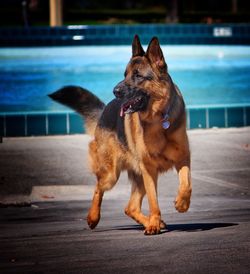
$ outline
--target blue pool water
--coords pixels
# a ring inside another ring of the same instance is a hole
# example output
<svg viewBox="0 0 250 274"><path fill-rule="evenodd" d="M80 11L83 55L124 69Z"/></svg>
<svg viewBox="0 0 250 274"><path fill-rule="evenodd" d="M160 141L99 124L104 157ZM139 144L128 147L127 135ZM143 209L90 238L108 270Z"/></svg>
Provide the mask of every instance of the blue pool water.
<svg viewBox="0 0 250 274"><path fill-rule="evenodd" d="M79 85L88 89L93 92L106 102L110 101L113 97L112 91L114 86L123 79L123 73L131 55L131 46L103 46L89 47L84 46L80 47L27 48L0 49L0 112L43 111L58 111L67 109L51 100L46 95L65 85ZM232 46L161 46L168 64L170 74L175 82L179 87L185 99L187 106L242 105L250 105L250 47Z"/></svg>

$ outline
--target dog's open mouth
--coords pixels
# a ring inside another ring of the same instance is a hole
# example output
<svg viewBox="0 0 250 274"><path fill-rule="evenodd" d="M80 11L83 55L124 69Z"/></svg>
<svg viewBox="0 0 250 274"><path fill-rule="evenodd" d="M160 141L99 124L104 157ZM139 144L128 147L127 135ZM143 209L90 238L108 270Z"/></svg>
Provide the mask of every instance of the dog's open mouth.
<svg viewBox="0 0 250 274"><path fill-rule="evenodd" d="M122 117L126 114L128 114L139 111L142 111L146 109L148 101L148 95L144 94L143 95L135 96L130 99L121 105L120 114L121 118Z"/></svg>

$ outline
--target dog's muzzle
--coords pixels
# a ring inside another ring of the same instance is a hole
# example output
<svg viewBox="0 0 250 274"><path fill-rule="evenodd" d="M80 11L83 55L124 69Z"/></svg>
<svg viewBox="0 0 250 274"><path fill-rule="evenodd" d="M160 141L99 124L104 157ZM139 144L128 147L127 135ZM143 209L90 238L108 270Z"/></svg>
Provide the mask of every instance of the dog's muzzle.
<svg viewBox="0 0 250 274"><path fill-rule="evenodd" d="M123 81L122 81L117 84L113 90L114 95L117 99L121 100L121 104L120 115L122 117L126 114L127 114L139 111L143 111L146 109L149 99L149 97L145 91L137 87L128 85Z"/></svg>
<svg viewBox="0 0 250 274"><path fill-rule="evenodd" d="M124 81L119 82L115 87L114 86L113 92L116 98L122 98L126 95L126 91L129 89L127 87L124 83Z"/></svg>

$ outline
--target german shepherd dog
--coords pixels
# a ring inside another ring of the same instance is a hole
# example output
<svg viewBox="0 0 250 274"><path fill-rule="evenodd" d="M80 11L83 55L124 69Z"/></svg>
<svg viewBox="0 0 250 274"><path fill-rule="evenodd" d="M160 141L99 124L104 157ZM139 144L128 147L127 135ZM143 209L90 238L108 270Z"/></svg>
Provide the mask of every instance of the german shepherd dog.
<svg viewBox="0 0 250 274"><path fill-rule="evenodd" d="M185 105L181 93L170 77L158 39L153 37L145 53L142 47L139 38L136 34L132 43L132 56L125 70L125 78L114 89L115 99L106 105L90 92L80 87L72 86L65 87L49 96L55 100L74 109L84 117L87 133L94 137L89 146L89 153L92 170L97 179L92 202L87 218L88 225L92 230L96 227L100 219L101 206L104 192L111 189L116 183L122 170L127 170L131 185L131 195L125 213L145 228L144 233L148 235L159 234L166 226L161 217L157 195L157 180L159 174L173 168L177 170L179 177L179 187L177 196L175 200L175 208L180 212L185 212L189 209L191 193L190 156L188 139L186 129L186 122ZM149 206L149 216L144 215L141 211L142 201L146 193Z"/></svg>

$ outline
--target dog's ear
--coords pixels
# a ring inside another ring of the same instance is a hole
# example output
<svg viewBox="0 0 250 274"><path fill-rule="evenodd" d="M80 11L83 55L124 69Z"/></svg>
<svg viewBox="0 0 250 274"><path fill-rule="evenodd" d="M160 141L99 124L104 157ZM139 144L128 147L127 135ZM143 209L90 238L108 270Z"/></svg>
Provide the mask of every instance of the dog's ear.
<svg viewBox="0 0 250 274"><path fill-rule="evenodd" d="M149 60L151 64L155 64L158 69L162 72L166 72L167 68L167 67L163 54L162 50L161 50L159 42L157 37L153 37L148 46L147 50L146 55Z"/></svg>
<svg viewBox="0 0 250 274"><path fill-rule="evenodd" d="M136 34L134 37L132 44L132 57L141 56L145 55L145 53L141 45L140 40L138 35Z"/></svg>

